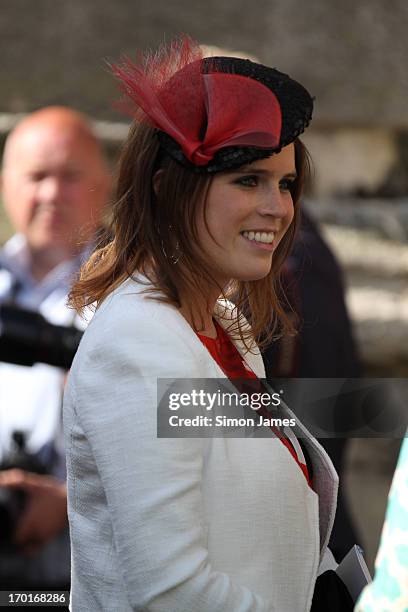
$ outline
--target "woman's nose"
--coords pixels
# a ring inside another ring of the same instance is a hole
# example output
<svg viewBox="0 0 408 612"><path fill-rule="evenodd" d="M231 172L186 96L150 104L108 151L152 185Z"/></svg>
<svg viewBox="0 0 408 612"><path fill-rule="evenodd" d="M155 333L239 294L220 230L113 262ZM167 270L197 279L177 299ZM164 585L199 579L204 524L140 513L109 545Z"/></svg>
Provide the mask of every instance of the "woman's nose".
<svg viewBox="0 0 408 612"><path fill-rule="evenodd" d="M269 215L278 218L283 218L287 216L292 205L292 200L289 194L281 191L279 187L269 190L268 192L262 200L258 208L258 212L262 215Z"/></svg>

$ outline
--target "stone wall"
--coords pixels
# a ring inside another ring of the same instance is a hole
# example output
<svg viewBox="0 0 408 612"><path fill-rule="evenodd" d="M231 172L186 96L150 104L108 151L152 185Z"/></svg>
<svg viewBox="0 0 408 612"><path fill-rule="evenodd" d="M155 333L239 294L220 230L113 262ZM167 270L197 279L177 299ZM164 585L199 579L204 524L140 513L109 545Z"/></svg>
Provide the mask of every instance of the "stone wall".
<svg viewBox="0 0 408 612"><path fill-rule="evenodd" d="M408 80L406 66L408 47L406 28L408 21L408 3L403 0L335 0L326 3L319 0L257 0L252 5L245 0L171 0L119 0L115 2L108 0L0 0L0 38L2 42L2 58L0 70L1 111L17 112L30 110L51 103L71 104L99 118L118 117L110 106L115 94L115 86L103 63L104 57L118 58L122 52L134 54L137 48L143 49L169 39L178 32L187 32L201 42L237 49L259 56L263 61L287 71L304 83L316 97L316 123L328 125L376 125L396 127L408 127Z"/></svg>
<svg viewBox="0 0 408 612"><path fill-rule="evenodd" d="M312 195L320 199L333 197L337 198L354 197L354 205L358 204L357 199L387 198L406 197L408 193L408 131L381 127L350 128L342 126L327 128L312 126L302 137L312 157L314 170Z"/></svg>
<svg viewBox="0 0 408 612"><path fill-rule="evenodd" d="M408 248L407 244L388 241L362 229L329 225L323 225L324 234L342 266L346 284L346 297L348 309L353 323L356 338L367 375L382 377L408 377L408 292L407 288L408 266Z"/></svg>

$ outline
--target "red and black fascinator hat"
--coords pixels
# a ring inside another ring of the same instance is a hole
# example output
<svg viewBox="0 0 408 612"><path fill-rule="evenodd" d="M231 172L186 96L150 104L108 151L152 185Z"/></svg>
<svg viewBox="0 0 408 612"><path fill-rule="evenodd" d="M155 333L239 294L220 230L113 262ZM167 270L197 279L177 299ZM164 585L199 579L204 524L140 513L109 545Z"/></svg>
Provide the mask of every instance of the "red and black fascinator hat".
<svg viewBox="0 0 408 612"><path fill-rule="evenodd" d="M172 158L196 172L211 173L229 170L279 152L282 148L295 140L307 127L312 117L313 99L304 87L284 73L249 60L232 57L215 57L203 58L201 48L188 38L184 37L160 51L157 55L148 57L138 65L127 58L120 64L110 66L116 77L120 79L124 93L132 104L130 109L133 115L155 127L161 146Z"/></svg>

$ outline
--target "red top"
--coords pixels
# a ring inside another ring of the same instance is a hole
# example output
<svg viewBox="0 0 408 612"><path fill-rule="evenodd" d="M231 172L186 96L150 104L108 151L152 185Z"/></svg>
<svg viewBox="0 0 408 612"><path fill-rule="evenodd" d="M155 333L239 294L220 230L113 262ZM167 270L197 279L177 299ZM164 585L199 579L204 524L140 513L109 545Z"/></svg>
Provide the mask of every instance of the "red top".
<svg viewBox="0 0 408 612"><path fill-rule="evenodd" d="M229 379L250 379L259 381L259 388L261 388L262 384L248 364L245 361L223 328L215 321L214 321L217 332L217 338L210 338L201 334L197 333L197 335L201 341L206 347L214 359ZM275 434L287 448L304 474L309 486L312 486L311 480L307 466L300 462L297 454L291 442L280 430L275 427L271 426L272 430ZM272 418L266 407L263 407L255 411L265 418Z"/></svg>

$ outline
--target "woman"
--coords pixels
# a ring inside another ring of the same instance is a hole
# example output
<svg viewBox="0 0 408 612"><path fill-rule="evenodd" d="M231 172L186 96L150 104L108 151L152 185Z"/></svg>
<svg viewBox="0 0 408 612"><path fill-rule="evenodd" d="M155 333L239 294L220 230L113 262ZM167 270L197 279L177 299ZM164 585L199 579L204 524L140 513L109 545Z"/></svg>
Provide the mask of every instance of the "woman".
<svg viewBox="0 0 408 612"><path fill-rule="evenodd" d="M298 136L311 120L312 100L303 87L280 72L248 61L232 58L201 59L199 48L186 38L140 67L129 62L113 68L135 106L135 118L122 156L112 226L113 239L93 254L71 296L71 302L79 311L96 301L97 309L76 356L67 385L64 412L72 550L72 610L126 610L240 612L256 611L303 612L310 609L319 564L325 556L335 509L337 477L325 452L299 423L291 431L265 429L261 439L242 439L234 437L157 438L158 379L263 378L264 372L259 350L253 342L265 329L290 328L276 291L279 270L292 242L299 215L298 204L306 170L306 154ZM251 313L252 330L225 299L232 291ZM285 406L282 414L293 417Z"/></svg>

